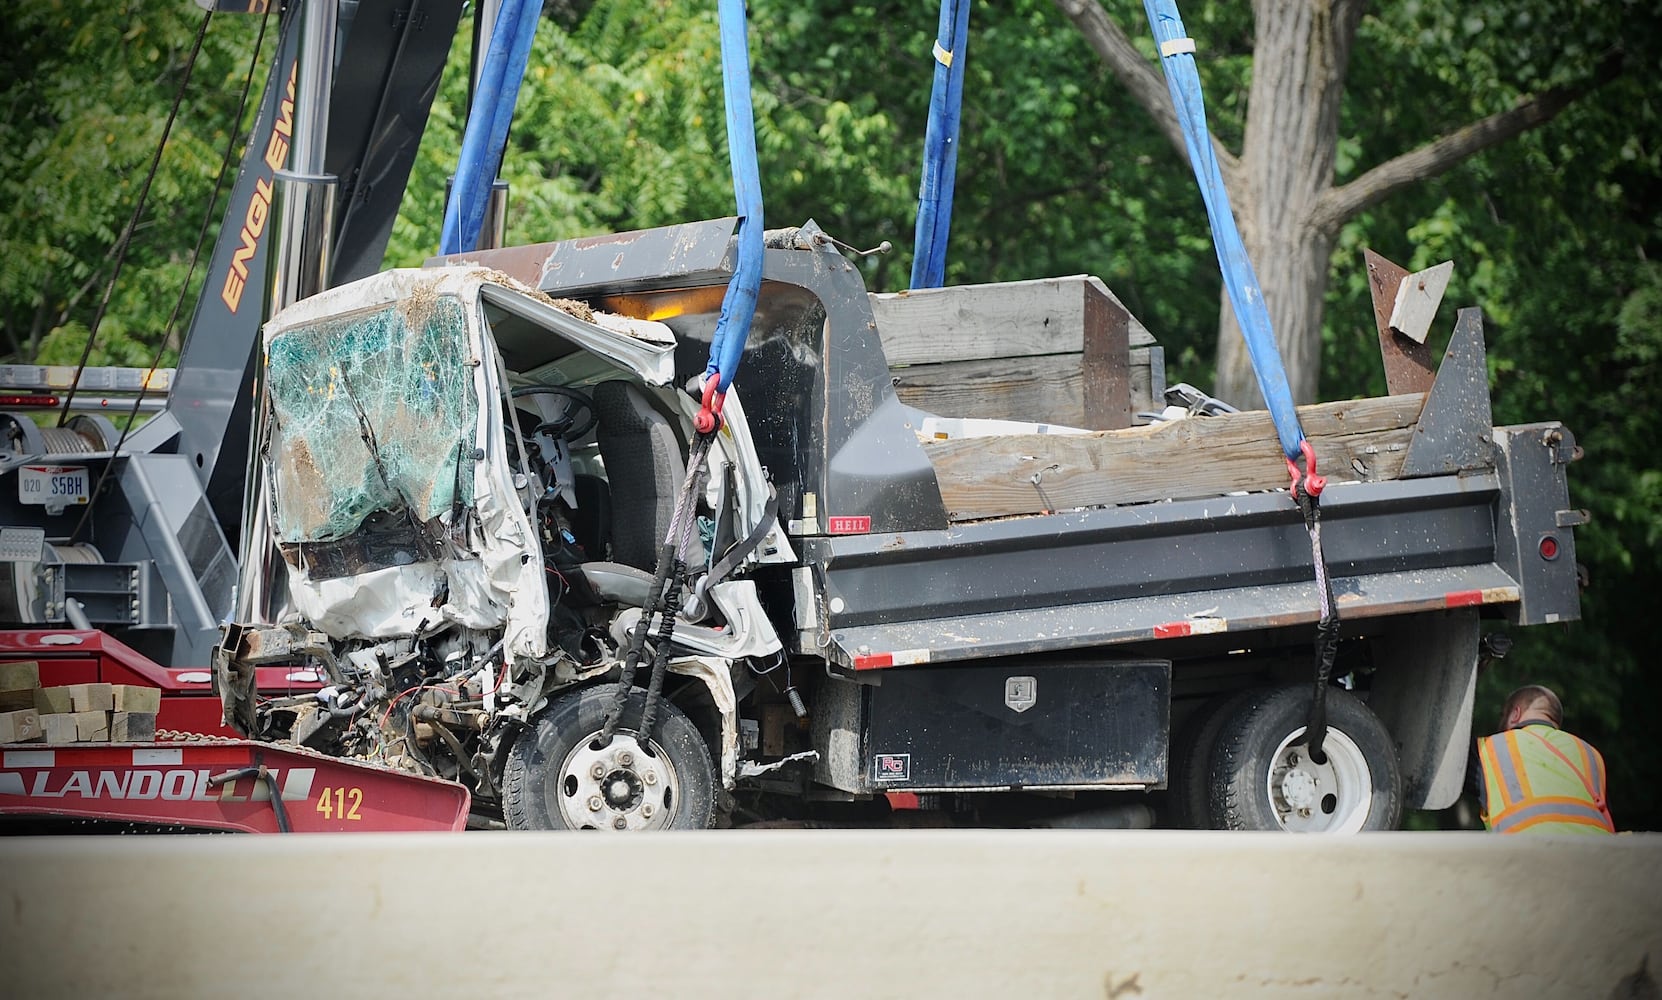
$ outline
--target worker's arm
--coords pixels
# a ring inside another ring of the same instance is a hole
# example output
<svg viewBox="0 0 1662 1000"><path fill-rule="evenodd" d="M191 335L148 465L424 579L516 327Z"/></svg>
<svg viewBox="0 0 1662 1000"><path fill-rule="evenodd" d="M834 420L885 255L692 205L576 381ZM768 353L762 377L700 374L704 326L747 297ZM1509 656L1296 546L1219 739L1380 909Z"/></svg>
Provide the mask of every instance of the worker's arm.
<svg viewBox="0 0 1662 1000"><path fill-rule="evenodd" d="M1474 739L1468 755L1468 760L1466 772L1465 791L1476 799L1479 806L1480 812L1486 813L1486 792L1481 760L1476 739Z"/></svg>

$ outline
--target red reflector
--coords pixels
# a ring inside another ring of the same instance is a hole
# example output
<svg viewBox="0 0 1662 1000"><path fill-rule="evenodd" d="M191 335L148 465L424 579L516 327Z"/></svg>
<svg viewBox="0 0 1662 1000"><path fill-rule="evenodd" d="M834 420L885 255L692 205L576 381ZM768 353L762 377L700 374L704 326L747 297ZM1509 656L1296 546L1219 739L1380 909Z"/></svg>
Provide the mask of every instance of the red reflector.
<svg viewBox="0 0 1662 1000"><path fill-rule="evenodd" d="M60 402L59 397L52 395L0 395L0 406L57 406Z"/></svg>
<svg viewBox="0 0 1662 1000"><path fill-rule="evenodd" d="M921 810L921 801L918 793L910 792L891 792L884 793L892 811Z"/></svg>
<svg viewBox="0 0 1662 1000"><path fill-rule="evenodd" d="M1483 604L1483 592L1479 590L1468 590L1470 591L1452 592L1445 595L1445 606L1450 607L1457 607Z"/></svg>
<svg viewBox="0 0 1662 1000"><path fill-rule="evenodd" d="M859 670L885 668L893 665L893 653L882 653L857 656L854 659L854 669Z"/></svg>
<svg viewBox="0 0 1662 1000"><path fill-rule="evenodd" d="M1559 554L1559 544L1554 536L1548 535L1540 539L1539 548L1539 552L1542 558L1546 560L1553 560L1557 558Z"/></svg>
<svg viewBox="0 0 1662 1000"><path fill-rule="evenodd" d="M1154 626L1153 635L1156 639L1188 636L1192 634L1192 624L1188 622L1175 622Z"/></svg>

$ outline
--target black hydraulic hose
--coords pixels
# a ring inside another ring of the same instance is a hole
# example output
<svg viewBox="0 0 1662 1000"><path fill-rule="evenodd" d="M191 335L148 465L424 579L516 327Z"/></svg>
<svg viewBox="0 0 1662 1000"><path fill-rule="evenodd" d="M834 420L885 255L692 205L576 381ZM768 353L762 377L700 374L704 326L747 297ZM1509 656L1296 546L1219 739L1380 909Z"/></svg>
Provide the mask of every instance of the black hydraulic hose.
<svg viewBox="0 0 1662 1000"><path fill-rule="evenodd" d="M662 624L654 659L640 733L643 743L649 737L667 665L668 652L681 604L681 591L686 575L683 551L688 543L693 522L692 505L700 483L704 461L714 435L714 430L697 434L689 453L686 475L682 483L667 535L659 550L654 580L634 631L621 674L619 687L607 712L598 739L601 744L608 744L614 735L633 685L635 676L653 617L662 609Z"/></svg>
<svg viewBox="0 0 1662 1000"><path fill-rule="evenodd" d="M656 654L645 700L639 734L643 751L651 737L672 645L676 620L681 613L682 593L688 577L686 554L690 545L694 521L692 504L703 480L703 462L713 436L713 431L699 435L690 454L691 462L671 524L670 543L673 565L662 600L661 626L657 641Z"/></svg>
<svg viewBox="0 0 1662 1000"><path fill-rule="evenodd" d="M697 583L694 592L694 606L689 615L690 620L699 620L709 611L708 592L710 588L726 579L761 542L771 532L777 515L778 497L777 491L769 481L769 497L755 526L745 538L731 546L726 552Z"/></svg>
<svg viewBox="0 0 1662 1000"><path fill-rule="evenodd" d="M217 788L224 784L251 777L264 782L268 790L279 833L291 833L292 829L276 775L264 765L260 754L255 753L253 765L209 776L206 783L210 787Z"/></svg>
<svg viewBox="0 0 1662 1000"><path fill-rule="evenodd" d="M667 668L675 623L680 611L682 587L681 582L685 575L685 565L677 558L669 583L668 591L664 596L662 616L663 624L659 635L640 726L639 735L643 751L650 739Z"/></svg>
<svg viewBox="0 0 1662 1000"><path fill-rule="evenodd" d="M280 833L291 833L292 829L286 807L283 801L276 775L261 763L259 767L260 776L266 784L270 795L270 799L278 828Z"/></svg>
<svg viewBox="0 0 1662 1000"><path fill-rule="evenodd" d="M660 548L653 582L648 594L648 599L632 632L618 687L607 710L598 740L602 745L610 742L620 722L641 658L652 618L660 604L665 584L672 572L676 561L673 543L666 542Z"/></svg>

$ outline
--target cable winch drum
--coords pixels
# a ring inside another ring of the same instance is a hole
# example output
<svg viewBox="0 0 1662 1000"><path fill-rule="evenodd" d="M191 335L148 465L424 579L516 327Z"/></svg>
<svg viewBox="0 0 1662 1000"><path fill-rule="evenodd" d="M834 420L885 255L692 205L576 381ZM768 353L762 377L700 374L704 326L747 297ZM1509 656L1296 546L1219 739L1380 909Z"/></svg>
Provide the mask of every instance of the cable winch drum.
<svg viewBox="0 0 1662 1000"><path fill-rule="evenodd" d="M73 417L62 427L41 427L25 415L14 413L0 414L0 447L20 455L84 455L112 451L121 435L111 422L101 414L80 414Z"/></svg>

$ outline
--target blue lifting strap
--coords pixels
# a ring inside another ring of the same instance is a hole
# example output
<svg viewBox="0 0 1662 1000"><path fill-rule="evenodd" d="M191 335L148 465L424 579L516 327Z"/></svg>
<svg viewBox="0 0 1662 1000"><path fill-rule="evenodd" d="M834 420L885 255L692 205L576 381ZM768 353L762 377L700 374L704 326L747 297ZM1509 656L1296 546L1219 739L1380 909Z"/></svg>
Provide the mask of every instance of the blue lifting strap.
<svg viewBox="0 0 1662 1000"><path fill-rule="evenodd" d="M454 182L444 215L440 254L451 254L474 250L477 246L491 191L499 167L542 6L543 0L503 0L467 121Z"/></svg>
<svg viewBox="0 0 1662 1000"><path fill-rule="evenodd" d="M934 72L920 183L911 288L939 288L943 283L955 180L961 102L965 70L970 0L942 0L937 35L933 46Z"/></svg>
<svg viewBox="0 0 1662 1000"><path fill-rule="evenodd" d="M714 392L717 398L730 386L738 367L754 316L762 277L764 240L763 206L755 139L744 0L719 0L720 36L727 133L737 209L739 216L737 265L728 286L714 334L705 378L716 377Z"/></svg>
<svg viewBox="0 0 1662 1000"><path fill-rule="evenodd" d="M1229 299L1244 337L1260 389L1273 420L1282 449L1290 462L1299 456L1304 439L1261 290L1235 222L1207 126L1200 82L1195 66L1193 40L1188 37L1173 0L1143 0L1161 62L1209 218L1216 251Z"/></svg>
<svg viewBox="0 0 1662 1000"><path fill-rule="evenodd" d="M1270 413L1292 477L1291 495L1304 518L1310 538L1320 613L1315 639L1315 668L1305 736L1308 753L1316 763L1325 763L1324 744L1327 728L1326 694L1338 647L1340 622L1334 591L1322 550L1319 497L1325 482L1316 472L1315 450L1305 438L1294 405L1261 290L1234 220L1206 122L1201 88L1193 56L1195 42L1188 37L1173 0L1144 0L1160 59L1206 208L1226 289L1249 351L1258 384ZM1302 453L1306 464L1302 471L1295 462Z"/></svg>

